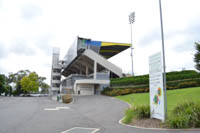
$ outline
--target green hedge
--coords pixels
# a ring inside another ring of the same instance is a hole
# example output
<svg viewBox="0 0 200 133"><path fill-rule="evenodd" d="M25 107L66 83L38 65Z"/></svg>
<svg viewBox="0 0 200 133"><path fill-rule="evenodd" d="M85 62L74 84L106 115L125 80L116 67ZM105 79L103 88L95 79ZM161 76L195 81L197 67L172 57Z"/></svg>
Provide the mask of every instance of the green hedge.
<svg viewBox="0 0 200 133"><path fill-rule="evenodd" d="M149 92L149 88L135 88L137 89L133 88L135 89L130 88L122 89L114 89L108 88L110 89L105 88L101 93L104 95L111 96L117 96L130 94L134 93L138 93Z"/></svg>
<svg viewBox="0 0 200 133"><path fill-rule="evenodd" d="M149 75L143 75L141 76L127 77L115 79L111 79L111 85L112 87L119 86L127 86L134 85L134 86L138 85L142 85L149 84ZM186 71L182 71L168 72L166 75L166 80L169 81L181 80L188 79L200 78L200 74L193 70L184 70Z"/></svg>
<svg viewBox="0 0 200 133"><path fill-rule="evenodd" d="M167 89L169 90L178 89L192 87L196 87L200 86L200 79L189 79L187 80L182 80L174 81L170 81L168 82L167 80Z"/></svg>
<svg viewBox="0 0 200 133"><path fill-rule="evenodd" d="M149 75L141 75L143 76L126 77L114 79L111 79L111 88L105 88L102 94L110 96L127 95L127 94L136 93L148 92L149 90ZM200 74L193 70L183 70L185 71L180 71L168 72L166 75L167 84L167 88L168 90L185 88L190 87L195 87L200 86Z"/></svg>
<svg viewBox="0 0 200 133"><path fill-rule="evenodd" d="M149 85L145 85L141 86L141 85L139 86L135 86L123 88L108 88L110 87L104 88L104 90L102 92L103 95L112 96L127 95L127 94L138 93L149 92ZM169 90L185 88L192 87L196 87L200 86L200 79L189 79L187 80L183 80L171 81L167 81L167 89Z"/></svg>
<svg viewBox="0 0 200 133"><path fill-rule="evenodd" d="M134 85L132 84L137 85L147 84L149 80L149 76L148 75L144 75L142 76L129 77L116 79L111 79L111 85L114 86L119 86L130 85Z"/></svg>

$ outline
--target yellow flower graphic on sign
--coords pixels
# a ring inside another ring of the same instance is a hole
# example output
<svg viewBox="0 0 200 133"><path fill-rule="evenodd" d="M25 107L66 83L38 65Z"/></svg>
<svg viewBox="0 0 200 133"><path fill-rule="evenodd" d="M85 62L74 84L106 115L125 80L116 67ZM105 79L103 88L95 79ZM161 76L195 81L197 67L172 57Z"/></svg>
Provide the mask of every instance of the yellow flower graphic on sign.
<svg viewBox="0 0 200 133"><path fill-rule="evenodd" d="M158 96L161 96L162 92L160 86L157 91Z"/></svg>

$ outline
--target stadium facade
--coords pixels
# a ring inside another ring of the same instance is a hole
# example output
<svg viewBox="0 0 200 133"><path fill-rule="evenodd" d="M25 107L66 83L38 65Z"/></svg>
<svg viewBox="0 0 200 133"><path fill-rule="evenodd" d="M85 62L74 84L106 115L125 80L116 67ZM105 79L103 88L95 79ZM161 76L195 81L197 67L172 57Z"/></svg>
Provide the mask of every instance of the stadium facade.
<svg viewBox="0 0 200 133"><path fill-rule="evenodd" d="M103 89L104 88L110 85L110 78L122 77L122 71L120 68L108 61L108 59L129 48L132 44L124 43L117 43L109 42L95 41L90 39L77 37L74 42L69 49L63 60L59 60L59 49L54 49L53 52L52 64L51 81L51 86L50 93L51 95L64 94L68 93L82 95L89 95L100 94Z"/></svg>

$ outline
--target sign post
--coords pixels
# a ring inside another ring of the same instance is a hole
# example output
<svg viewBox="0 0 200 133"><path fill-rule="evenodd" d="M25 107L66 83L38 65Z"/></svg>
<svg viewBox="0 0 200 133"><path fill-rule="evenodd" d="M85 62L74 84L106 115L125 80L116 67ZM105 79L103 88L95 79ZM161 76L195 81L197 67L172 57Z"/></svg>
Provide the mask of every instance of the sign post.
<svg viewBox="0 0 200 133"><path fill-rule="evenodd" d="M160 52L149 57L149 74L150 92L150 104L151 118L155 118L160 119L160 120L165 121L165 100L164 96L165 90L163 80L164 82L163 74L162 57Z"/></svg>

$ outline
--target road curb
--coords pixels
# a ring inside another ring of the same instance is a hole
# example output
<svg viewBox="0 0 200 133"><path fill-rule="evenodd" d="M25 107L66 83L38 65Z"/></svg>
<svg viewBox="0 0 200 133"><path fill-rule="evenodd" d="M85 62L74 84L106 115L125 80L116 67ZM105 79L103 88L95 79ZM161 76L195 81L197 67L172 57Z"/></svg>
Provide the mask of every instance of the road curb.
<svg viewBox="0 0 200 133"><path fill-rule="evenodd" d="M120 119L118 123L121 125L125 126L139 129L152 130L157 130L170 131L200 131L200 128L193 129L189 128L185 129L173 129L159 128L148 128L144 127L134 126L122 123L122 121L124 118L124 116L121 120Z"/></svg>

